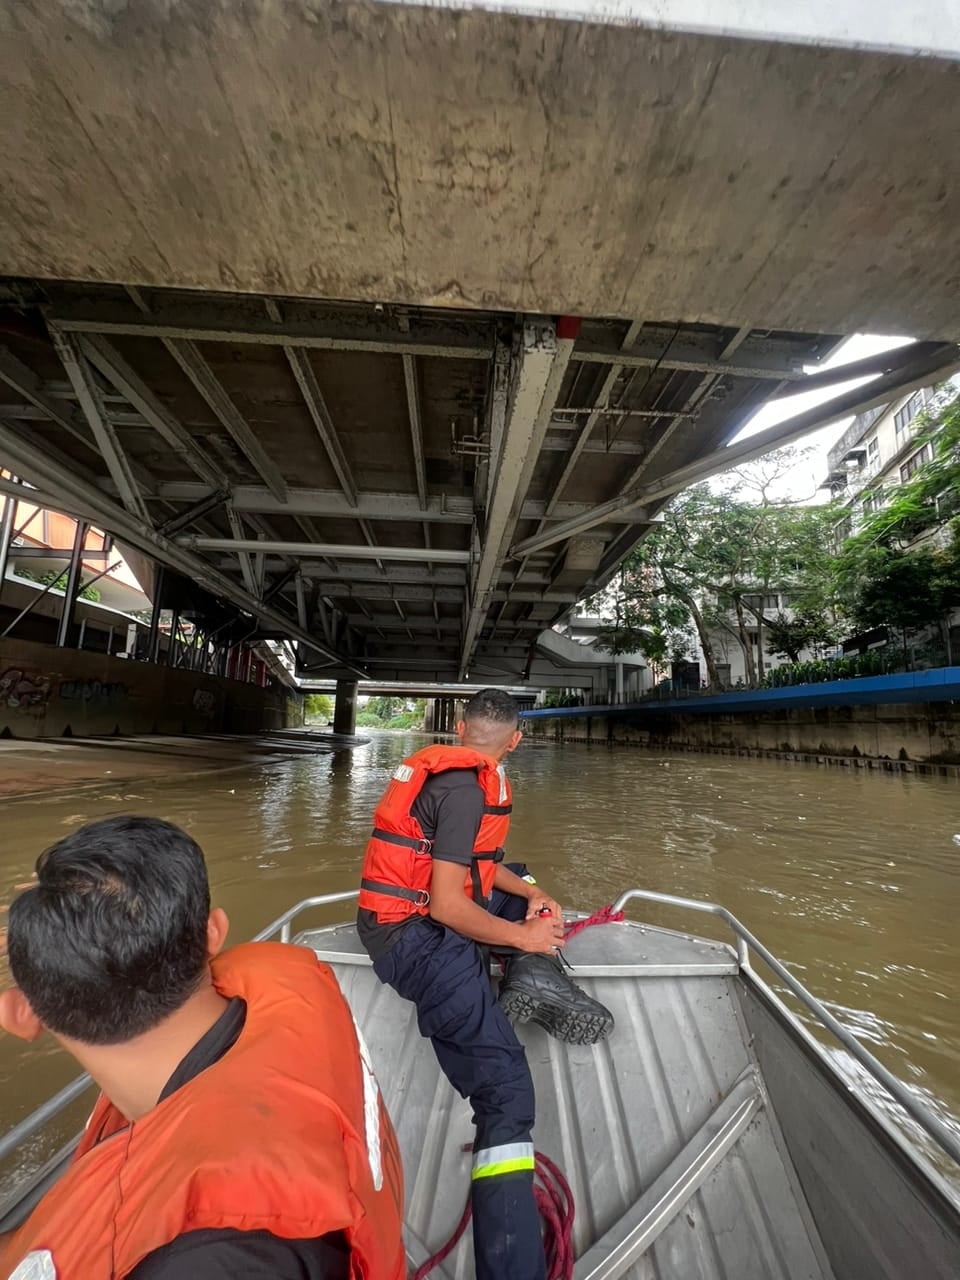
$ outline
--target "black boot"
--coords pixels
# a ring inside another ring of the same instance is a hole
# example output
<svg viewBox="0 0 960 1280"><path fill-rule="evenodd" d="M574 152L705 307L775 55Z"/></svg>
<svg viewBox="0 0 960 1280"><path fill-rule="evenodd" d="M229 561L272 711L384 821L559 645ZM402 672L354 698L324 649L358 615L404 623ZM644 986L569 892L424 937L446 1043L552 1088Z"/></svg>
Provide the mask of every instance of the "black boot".
<svg viewBox="0 0 960 1280"><path fill-rule="evenodd" d="M509 957L499 992L499 1005L514 1022L523 1023L533 1021L559 1040L574 1044L593 1044L605 1038L613 1029L615 1019L608 1009L581 990L568 976L559 959L541 954L524 954Z"/></svg>

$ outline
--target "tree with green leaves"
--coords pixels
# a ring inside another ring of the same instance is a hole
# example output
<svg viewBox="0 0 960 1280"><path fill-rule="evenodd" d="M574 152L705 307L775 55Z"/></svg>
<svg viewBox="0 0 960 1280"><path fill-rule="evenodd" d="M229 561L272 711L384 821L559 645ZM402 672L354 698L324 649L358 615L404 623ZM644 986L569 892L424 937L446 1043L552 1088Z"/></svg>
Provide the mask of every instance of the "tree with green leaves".
<svg viewBox="0 0 960 1280"><path fill-rule="evenodd" d="M305 718L307 723L326 723L333 717L333 706L331 698L327 694L317 693L307 693L305 697Z"/></svg>
<svg viewBox="0 0 960 1280"><path fill-rule="evenodd" d="M778 622L767 618L763 598L772 591L787 589L810 614L827 611L832 581L832 561L827 551L836 512L820 507L778 505L762 496L760 502L743 496L737 487L720 492L704 483L679 494L663 513L663 520L625 563L614 587L599 602L606 625L597 644L615 653L642 650L652 659L680 658L688 651L691 632L696 632L712 686L720 683L714 640L717 631L726 631L741 648L749 685L763 681L764 628L777 632ZM756 629L758 657L754 656L752 629Z"/></svg>

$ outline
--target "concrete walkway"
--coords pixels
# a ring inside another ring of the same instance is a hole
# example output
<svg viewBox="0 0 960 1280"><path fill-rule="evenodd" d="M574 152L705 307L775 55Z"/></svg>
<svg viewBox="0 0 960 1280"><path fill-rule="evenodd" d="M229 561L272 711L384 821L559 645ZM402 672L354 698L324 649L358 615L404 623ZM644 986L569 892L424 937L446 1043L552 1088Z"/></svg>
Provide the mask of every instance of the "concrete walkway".
<svg viewBox="0 0 960 1280"><path fill-rule="evenodd" d="M157 778L254 766L288 758L325 753L363 744L367 739L357 738L346 740L335 735L305 731L237 737L222 735L196 736L171 736L155 735L124 738L0 739L0 798L18 798L140 778Z"/></svg>

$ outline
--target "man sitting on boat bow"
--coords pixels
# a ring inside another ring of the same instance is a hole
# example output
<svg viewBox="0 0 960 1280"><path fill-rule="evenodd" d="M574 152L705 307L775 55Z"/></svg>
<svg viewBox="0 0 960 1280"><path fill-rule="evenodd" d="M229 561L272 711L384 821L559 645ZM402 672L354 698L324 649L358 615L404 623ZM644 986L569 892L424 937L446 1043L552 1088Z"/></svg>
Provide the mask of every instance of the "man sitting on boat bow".
<svg viewBox="0 0 960 1280"><path fill-rule="evenodd" d="M538 887L523 865L502 863L512 804L511 790L501 762L521 741L516 700L497 689L479 691L467 704L458 731L460 746L436 745L417 752L398 767L376 811L362 871L357 928L379 978L417 1006L420 1033L430 1039L442 1069L455 1088L473 1104L476 1129L472 1182L476 1275L479 1280L543 1280L544 1262L539 1220L533 1194L535 1098L525 1053L508 1019L535 1022L560 1039L579 1044L595 1043L613 1028L612 1014L572 983L556 956L564 941L561 908ZM497 1001L491 986L483 947L504 958L505 972Z"/></svg>
<svg viewBox="0 0 960 1280"><path fill-rule="evenodd" d="M353 1018L331 971L305 948L269 943L246 944L220 954L228 927L224 911L211 908L205 863L199 846L176 826L154 819L118 816L80 828L40 856L36 884L11 903L7 949L16 987L0 994L0 1027L29 1041L48 1029L103 1090L70 1165L19 1230L0 1242L0 1277L9 1280L244 1280L404 1280L405 1262L401 1236L403 1193L398 1145Z"/></svg>

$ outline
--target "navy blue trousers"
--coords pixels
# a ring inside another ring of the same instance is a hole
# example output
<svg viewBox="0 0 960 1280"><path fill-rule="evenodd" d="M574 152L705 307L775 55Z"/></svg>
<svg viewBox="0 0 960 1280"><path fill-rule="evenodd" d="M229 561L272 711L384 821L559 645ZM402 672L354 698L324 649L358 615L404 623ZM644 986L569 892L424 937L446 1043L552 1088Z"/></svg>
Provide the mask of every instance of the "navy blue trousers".
<svg viewBox="0 0 960 1280"><path fill-rule="evenodd" d="M408 924L393 947L373 965L378 977L416 1006L421 1034L430 1039L442 1070L456 1090L471 1101L476 1129L475 1153L491 1152L490 1163L475 1167L472 1188L474 1254L477 1280L545 1280L545 1264L539 1216L534 1200L532 1170L525 1168L482 1174L481 1170L524 1161L531 1146L535 1111L534 1087L522 1045L497 1002L477 944L425 917ZM489 908L493 914L515 922L526 918L526 900L494 890ZM511 863L509 869L522 876L527 868Z"/></svg>

